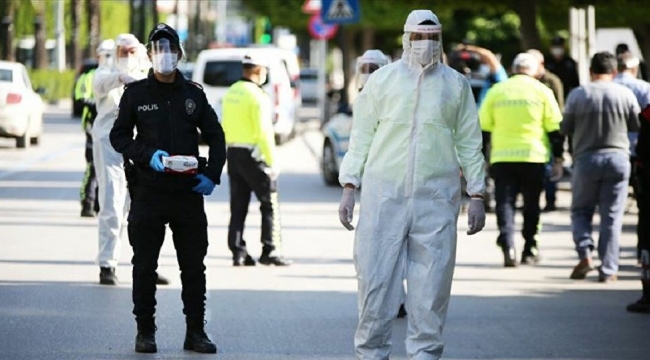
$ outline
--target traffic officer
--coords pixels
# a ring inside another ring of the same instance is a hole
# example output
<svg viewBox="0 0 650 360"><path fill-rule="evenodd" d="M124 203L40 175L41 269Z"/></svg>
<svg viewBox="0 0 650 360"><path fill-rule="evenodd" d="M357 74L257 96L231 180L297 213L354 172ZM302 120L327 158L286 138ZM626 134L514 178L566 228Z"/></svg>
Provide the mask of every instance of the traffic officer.
<svg viewBox="0 0 650 360"><path fill-rule="evenodd" d="M515 240L515 217L517 196L520 192L524 201L522 233L525 243L521 258L521 264L533 264L538 262L540 258L537 244L540 214L539 198L544 184L545 165L553 154L554 161L551 180L558 180L562 175L563 137L559 131L562 114L551 90L536 79L539 62L534 56L528 53L520 53L514 59L512 68L514 75L507 80L493 86L488 92L479 110L480 125L483 131L490 133L490 157L491 171L495 179L496 214L499 231L497 242L504 254L504 267L516 267Z"/></svg>
<svg viewBox="0 0 650 360"><path fill-rule="evenodd" d="M94 98L93 85L94 75L97 67L107 67L115 46L115 42L111 38L101 42L97 49L98 66L92 68L80 76L75 87L75 99L82 101L83 105L81 124L86 136L85 156L86 162L86 167L80 191L81 209L81 217L94 217L99 210L99 205L97 196L98 190L98 183L93 158L93 145L91 129L94 121L97 115L97 109Z"/></svg>
<svg viewBox="0 0 650 360"><path fill-rule="evenodd" d="M287 266L292 263L281 254L281 229L277 187L279 173L275 159L275 145L270 99L261 86L267 82L267 64L261 59L246 55L242 61L242 69L243 77L229 88L222 100L222 122L228 148L228 170L230 189L230 204L231 216L228 237L228 244L233 256L233 266L255 266L255 261L248 252L243 235L244 228L252 191L261 203L260 208L262 217L261 230L262 253L259 262L265 265Z"/></svg>
<svg viewBox="0 0 650 360"><path fill-rule="evenodd" d="M153 68L147 78L127 85L120 103L117 118L110 134L111 145L126 158L125 169L132 200L128 221L128 233L133 252L133 308L138 330L135 347L136 352L157 352L155 338L156 270L167 223L172 231L182 280L182 297L187 327L184 349L205 353L216 353L216 347L204 331L206 284L204 260L208 246L207 223L203 196L211 194L220 177L226 158L224 134L216 115L207 100L201 86L185 79L177 68L177 62L184 57L178 35L173 28L161 23L150 32L147 45ZM163 158L171 154L198 157L199 132L198 128L204 141L209 147L209 158L206 165L195 169L199 174L173 173L163 165ZM134 126L138 131L134 140Z"/></svg>

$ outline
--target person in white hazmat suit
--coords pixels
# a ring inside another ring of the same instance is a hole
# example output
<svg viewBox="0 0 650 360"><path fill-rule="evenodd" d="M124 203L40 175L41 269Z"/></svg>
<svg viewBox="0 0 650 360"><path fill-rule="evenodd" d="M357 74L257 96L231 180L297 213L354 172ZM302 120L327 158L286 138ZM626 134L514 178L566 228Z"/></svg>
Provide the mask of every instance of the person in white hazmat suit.
<svg viewBox="0 0 650 360"><path fill-rule="evenodd" d="M93 89L97 111L97 115L91 131L93 142L93 154L97 176L99 208L98 219L98 252L97 261L100 267L100 284L107 285L115 285L119 282L115 272L119 257L121 240L125 234L127 213L129 208L129 198L123 164L123 157L114 150L110 142L109 135L116 117L119 102L124 91L124 85L145 78L148 63L146 49L133 34L119 34L115 40L115 47L111 63L98 68L93 79ZM159 276L157 281L161 284L168 284L167 280Z"/></svg>
<svg viewBox="0 0 650 360"><path fill-rule="evenodd" d="M361 92L371 74L380 68L388 64L388 58L382 51L375 49L368 49L361 56L357 58L356 65L356 83L359 90ZM397 315L398 318L406 317L407 313L405 308L404 299L405 294L403 294Z"/></svg>
<svg viewBox="0 0 650 360"><path fill-rule="evenodd" d="M455 262L457 229L461 197L461 169L467 180L467 191L471 198L468 210L468 235L481 231L485 223L485 213L482 198L485 187L481 132L470 84L462 75L441 62L441 23L430 10L415 10L409 14L404 29L402 59L381 68L372 74L354 103L353 122L349 149L340 167L339 180L344 189L339 209L340 222L351 231L355 199L355 189L361 188L359 220L355 234L354 261L357 273L359 321L354 340L356 357L361 360L388 359L391 351L391 326L400 305L403 278L407 280L406 306L408 310L408 325L406 347L409 359L418 360L440 359L443 349L442 333L447 311Z"/></svg>

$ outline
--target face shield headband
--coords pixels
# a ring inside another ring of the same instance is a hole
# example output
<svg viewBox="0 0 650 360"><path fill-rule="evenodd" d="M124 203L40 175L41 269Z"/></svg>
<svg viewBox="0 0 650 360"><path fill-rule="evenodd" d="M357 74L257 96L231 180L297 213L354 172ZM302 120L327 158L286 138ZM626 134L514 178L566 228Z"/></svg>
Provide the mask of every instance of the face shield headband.
<svg viewBox="0 0 650 360"><path fill-rule="evenodd" d="M150 42L150 48L153 71L165 75L169 75L174 72L178 65L179 51L182 51L177 44L171 42L169 39L161 38L161 39Z"/></svg>

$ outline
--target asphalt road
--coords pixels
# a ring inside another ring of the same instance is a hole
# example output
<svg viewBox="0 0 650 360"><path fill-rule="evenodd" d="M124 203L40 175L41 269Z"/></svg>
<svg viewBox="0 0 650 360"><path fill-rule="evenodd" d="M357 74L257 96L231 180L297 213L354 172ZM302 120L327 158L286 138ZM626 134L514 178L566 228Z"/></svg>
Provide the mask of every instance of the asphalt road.
<svg viewBox="0 0 650 360"><path fill-rule="evenodd" d="M303 123L301 135L280 148L282 221L285 254L296 262L289 268L233 268L225 240L229 218L227 180L207 199L210 245L206 262L208 269L207 331L219 346L219 355L201 355L183 351L184 319L181 310L179 275L172 242L167 239L162 251L159 272L172 279L172 284L158 289L157 337L159 352L154 355L134 354L135 323L131 314L130 248L125 240L121 246L120 286L108 287L97 285L99 269L94 261L97 248L96 219L79 218L79 187L84 167L83 136L78 122L69 118L69 109L49 108L42 145L25 150L15 149L14 141L0 139L0 359L137 359L312 360L353 359L353 336L357 320L355 275L352 260L353 233L345 231L336 218L341 189L326 187L320 177L318 163L322 139L314 123ZM488 215L487 228L477 236L466 236L466 216L459 219L458 262L445 334L445 359L594 359L633 360L650 359L650 317L625 313L624 306L641 295L634 255L635 237L635 212L626 215L622 249L622 265L618 283L600 284L594 274L585 281L568 280L572 266L577 262L570 235L570 216L566 210L544 215L540 245L544 259L538 266L503 269L501 255L494 243L497 234L495 215ZM247 236L254 257L260 254L258 205L254 202L248 220ZM405 320L395 321L392 359L406 359L404 346ZM565 190L559 194L559 206L568 207L571 196Z"/></svg>

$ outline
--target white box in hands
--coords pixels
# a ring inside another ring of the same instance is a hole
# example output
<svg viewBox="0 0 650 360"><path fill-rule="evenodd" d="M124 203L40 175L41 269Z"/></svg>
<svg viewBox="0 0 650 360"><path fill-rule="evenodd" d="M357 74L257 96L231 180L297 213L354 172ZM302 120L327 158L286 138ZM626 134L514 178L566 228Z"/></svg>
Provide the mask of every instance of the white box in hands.
<svg viewBox="0 0 650 360"><path fill-rule="evenodd" d="M196 157L191 156L173 155L175 156L162 157L162 161L165 168L165 172L171 173L188 174L194 174L198 173L199 162Z"/></svg>

